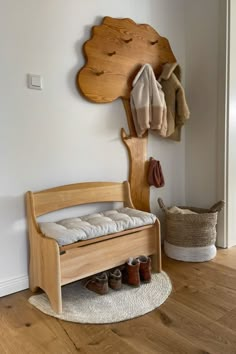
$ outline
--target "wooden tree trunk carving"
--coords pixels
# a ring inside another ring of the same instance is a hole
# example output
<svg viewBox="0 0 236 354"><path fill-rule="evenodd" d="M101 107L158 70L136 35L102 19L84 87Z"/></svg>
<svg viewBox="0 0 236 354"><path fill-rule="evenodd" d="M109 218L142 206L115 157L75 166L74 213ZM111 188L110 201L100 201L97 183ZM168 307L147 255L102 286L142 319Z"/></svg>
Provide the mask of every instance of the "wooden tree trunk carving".
<svg viewBox="0 0 236 354"><path fill-rule="evenodd" d="M125 108L130 133L129 137L122 127L121 134L121 138L128 150L129 160L129 181L131 189L131 193L132 199L134 204L137 209L146 211L150 211L149 198L150 188L147 182L148 165L147 156L147 142L148 134L141 138L138 138L136 134L133 122L131 109L129 100L123 99L123 103Z"/></svg>

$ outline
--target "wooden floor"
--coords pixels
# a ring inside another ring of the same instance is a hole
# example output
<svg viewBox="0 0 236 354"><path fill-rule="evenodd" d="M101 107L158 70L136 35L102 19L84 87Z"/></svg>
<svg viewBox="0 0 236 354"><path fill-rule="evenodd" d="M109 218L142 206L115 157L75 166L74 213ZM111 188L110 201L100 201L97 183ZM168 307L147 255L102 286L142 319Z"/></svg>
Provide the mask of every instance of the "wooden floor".
<svg viewBox="0 0 236 354"><path fill-rule="evenodd" d="M93 353L104 354L109 353L113 354L118 353L126 354L139 353L145 354L154 353L208 353L217 354L236 353L236 247L228 250L219 250L217 257L214 261L202 263L187 263L174 261L164 257L163 268L170 276L173 286L173 292L166 302L158 309L146 315L133 320L111 325L83 325L61 321L45 315L26 302L31 293L27 290L0 299L0 354L32 354L51 353L55 354L74 353Z"/></svg>

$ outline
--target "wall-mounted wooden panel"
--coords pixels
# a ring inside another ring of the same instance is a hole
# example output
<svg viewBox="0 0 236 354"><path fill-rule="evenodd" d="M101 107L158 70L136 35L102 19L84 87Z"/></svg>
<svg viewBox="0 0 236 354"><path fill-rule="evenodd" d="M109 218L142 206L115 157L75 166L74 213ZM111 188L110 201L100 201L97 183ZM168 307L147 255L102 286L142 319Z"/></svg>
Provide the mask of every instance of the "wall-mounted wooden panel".
<svg viewBox="0 0 236 354"><path fill-rule="evenodd" d="M135 207L142 210L150 211L149 200L150 187L147 182L147 171L148 167L147 154L147 134L142 138L138 138L134 127L131 109L129 100L132 87L132 83L136 75L143 64L149 63L152 67L157 78L161 72L163 63L167 63L175 62L176 59L166 38L162 37L150 26L146 24L136 24L132 19L117 19L109 17L105 17L101 25L92 27L92 32L91 39L84 44L84 51L86 59L86 64L80 71L77 76L77 85L84 96L92 102L100 103L111 102L120 97L123 102L127 117L128 126L130 131L128 136L122 129L122 139L128 150L130 165L129 180L131 188L131 194Z"/></svg>
<svg viewBox="0 0 236 354"><path fill-rule="evenodd" d="M147 63L151 64L157 77L160 73L162 64L168 62L175 62L176 60L167 39L161 36L150 26L146 24L137 25L132 19L117 19L109 17L105 17L101 25L92 27L92 37L84 45L84 50L87 61L86 64L80 71L77 78L77 83L83 95L90 100L97 103L110 102L120 97L125 98L129 98L133 80L138 71L143 64Z"/></svg>

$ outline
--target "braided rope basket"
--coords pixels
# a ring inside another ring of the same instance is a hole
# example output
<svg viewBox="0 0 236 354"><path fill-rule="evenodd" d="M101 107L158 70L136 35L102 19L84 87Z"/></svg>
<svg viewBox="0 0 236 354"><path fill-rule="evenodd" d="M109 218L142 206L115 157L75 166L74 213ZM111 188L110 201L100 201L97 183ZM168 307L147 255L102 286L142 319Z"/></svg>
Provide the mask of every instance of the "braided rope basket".
<svg viewBox="0 0 236 354"><path fill-rule="evenodd" d="M212 206L210 209L203 209L183 206L178 208L190 210L198 214L185 214L177 213L179 214L171 213L166 207L162 199L158 197L158 202L160 207L165 214L166 224L166 236L164 242L164 248L166 255L173 259L191 262L198 262L207 261L215 257L216 253L215 240L216 242L216 229L218 213L221 211L224 206L224 201L220 201Z"/></svg>

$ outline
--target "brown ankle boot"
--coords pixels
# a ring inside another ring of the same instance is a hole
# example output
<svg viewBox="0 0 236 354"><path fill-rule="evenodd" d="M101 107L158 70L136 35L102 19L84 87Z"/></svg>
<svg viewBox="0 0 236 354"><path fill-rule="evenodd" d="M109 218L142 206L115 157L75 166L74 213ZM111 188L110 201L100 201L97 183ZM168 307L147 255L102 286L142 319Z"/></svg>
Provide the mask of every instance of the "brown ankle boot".
<svg viewBox="0 0 236 354"><path fill-rule="evenodd" d="M86 282L85 287L90 290L95 292L98 294L103 295L108 293L108 278L106 273L104 272L100 274L98 274L94 276Z"/></svg>
<svg viewBox="0 0 236 354"><path fill-rule="evenodd" d="M122 274L119 268L116 269L109 272L109 274L108 283L110 288L114 290L120 290L122 286Z"/></svg>
<svg viewBox="0 0 236 354"><path fill-rule="evenodd" d="M151 282L151 258L149 257L144 256L140 256L136 259L140 262L139 274L140 272L140 278L142 282L147 283Z"/></svg>
<svg viewBox="0 0 236 354"><path fill-rule="evenodd" d="M127 283L132 286L137 287L141 286L140 285L140 277L139 272L140 264L139 260L131 258L130 258L126 264L127 279Z"/></svg>

